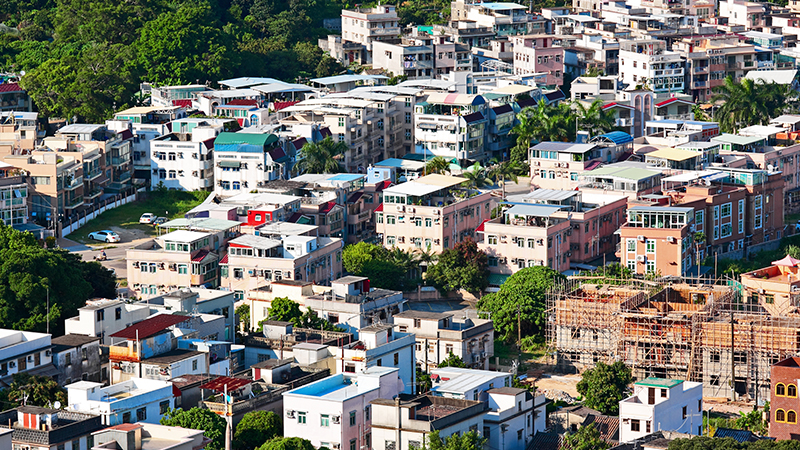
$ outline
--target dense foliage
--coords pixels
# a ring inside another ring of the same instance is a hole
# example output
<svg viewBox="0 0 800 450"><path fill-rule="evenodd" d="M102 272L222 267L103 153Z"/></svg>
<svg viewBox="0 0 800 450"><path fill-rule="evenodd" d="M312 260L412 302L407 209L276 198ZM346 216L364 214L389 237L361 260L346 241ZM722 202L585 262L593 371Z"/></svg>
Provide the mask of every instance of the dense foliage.
<svg viewBox="0 0 800 450"><path fill-rule="evenodd" d="M603 450L608 448L611 446L601 439L599 430L596 429L593 423L581 427L575 432L566 433L562 446L560 448L564 450Z"/></svg>
<svg viewBox="0 0 800 450"><path fill-rule="evenodd" d="M212 440L205 448L209 450L223 450L225 447L225 431L226 425L223 417L207 409L203 409L196 407L189 410L177 409L171 409L164 414L160 421L160 425L175 426L204 431L204 436Z"/></svg>
<svg viewBox="0 0 800 450"><path fill-rule="evenodd" d="M32 375L24 373L13 374L10 386L0 391L0 404L7 410L23 404L35 406L48 407L53 407L54 402L58 401L65 406L67 405L67 391L63 388L51 377Z"/></svg>
<svg viewBox="0 0 800 450"><path fill-rule="evenodd" d="M282 436L283 429L281 419L278 415L271 411L252 411L245 414L236 426L233 442L233 446L235 450L252 450L259 447L274 438Z"/></svg>
<svg viewBox="0 0 800 450"><path fill-rule="evenodd" d="M475 431L471 431L461 434L453 434L443 439L439 436L439 430L431 432L428 436L427 441L423 441L423 449L430 450L482 450L486 440Z"/></svg>
<svg viewBox="0 0 800 450"><path fill-rule="evenodd" d="M468 238L465 240L457 243L454 248L445 250L438 256L438 263L428 268L426 279L430 281L442 291L448 292L463 289L476 295L488 286L488 255L478 248L474 240Z"/></svg>
<svg viewBox="0 0 800 450"><path fill-rule="evenodd" d="M362 241L344 248L343 255L343 265L346 271L352 274L369 278L371 286L379 288L394 290L405 290L414 289L420 284L420 275L419 271L420 263L430 263L434 258L432 254L421 251L411 252L402 250L398 248L387 249L380 245L370 244Z"/></svg>
<svg viewBox="0 0 800 450"><path fill-rule="evenodd" d="M565 279L563 275L546 266L536 266L522 269L510 276L501 286L498 292L485 295L478 303L478 310L490 312L495 329L505 341L516 340L518 333L518 324L521 329L521 336L539 336L543 338L546 325L546 308L545 295L547 291L556 281Z"/></svg>
<svg viewBox="0 0 800 450"><path fill-rule="evenodd" d="M268 311L269 314L268 319L262 320L258 327L262 327L265 320L273 320L291 322L295 327L304 328L321 329L331 331L337 330L336 327L325 319L320 317L317 312L309 308L302 312L299 304L287 297L278 297L272 300L271 305Z"/></svg>
<svg viewBox="0 0 800 450"><path fill-rule="evenodd" d="M86 299L95 297L116 298L116 282L113 274L98 263L82 261L80 256L60 249L44 249L31 234L18 231L0 224L0 322L1 327L44 332L47 327L47 304L48 290L50 301L49 319L51 331L56 335L64 334L64 320L77 314L77 309L85 305Z"/></svg>
<svg viewBox="0 0 800 450"><path fill-rule="evenodd" d="M750 442L740 443L732 438L722 438L696 437L691 439L678 439L669 443L668 450L800 450L800 441L794 440L783 440L777 441L765 439L754 442Z"/></svg>
<svg viewBox="0 0 800 450"><path fill-rule="evenodd" d="M250 317L250 305L242 304L235 309L235 314L238 319L239 329L243 331L250 331L251 326Z"/></svg>
<svg viewBox="0 0 800 450"><path fill-rule="evenodd" d="M270 440L256 449L259 450L315 450L310 441L297 437L281 438L283 437L277 437Z"/></svg>
<svg viewBox="0 0 800 450"><path fill-rule="evenodd" d="M762 83L747 79L735 83L730 76L725 79L724 84L714 89L715 94L712 100L721 104L714 113L714 120L719 122L722 132L734 133L743 127L754 125L766 125L772 117L777 117L786 107L786 101L790 91L789 86L772 83Z"/></svg>
<svg viewBox="0 0 800 450"><path fill-rule="evenodd" d="M107 0L0 0L0 21L13 30L0 36L0 71L27 71L22 82L42 111L49 115L91 121L104 120L115 110L136 104L136 94L142 81L157 84L214 83L225 78L239 76L263 76L293 81L298 77L325 76L337 73L343 69L323 53L315 42L329 33L321 27L323 19L339 17L344 2L336 0L180 0L176 2L133 0L126 2Z"/></svg>
<svg viewBox="0 0 800 450"><path fill-rule="evenodd" d="M621 360L609 365L599 361L595 367L584 372L581 380L577 385L577 390L584 398L584 405L608 415L617 415L619 408L619 403L624 397L628 389L628 385L632 383L632 372Z"/></svg>
<svg viewBox="0 0 800 450"><path fill-rule="evenodd" d="M448 353L447 357L438 364L438 367L447 367L466 368L466 365L463 360L459 355L455 355L452 351Z"/></svg>

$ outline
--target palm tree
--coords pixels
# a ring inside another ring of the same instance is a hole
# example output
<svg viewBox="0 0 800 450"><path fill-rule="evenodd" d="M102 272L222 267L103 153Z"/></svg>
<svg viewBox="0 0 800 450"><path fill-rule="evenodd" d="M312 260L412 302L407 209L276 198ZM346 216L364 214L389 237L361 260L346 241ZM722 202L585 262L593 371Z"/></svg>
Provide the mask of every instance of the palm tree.
<svg viewBox="0 0 800 450"><path fill-rule="evenodd" d="M789 92L789 87L772 83L761 83L748 79L743 79L740 83L734 82L731 77L727 77L722 85L715 88L715 94L712 98L713 103L722 103L715 112L714 117L724 132L734 132L741 127L757 124L764 124L777 115L786 107L786 102Z"/></svg>
<svg viewBox="0 0 800 450"><path fill-rule="evenodd" d="M330 136L321 141L314 143L306 143L301 149L298 155L298 160L294 167L295 173L336 173L341 171L339 163L334 157L342 154L349 149L347 145L344 141L335 142Z"/></svg>
<svg viewBox="0 0 800 450"><path fill-rule="evenodd" d="M549 141L570 142L574 141L575 134L574 123L572 118L574 114L568 103L564 102L555 105L549 105L542 99L537 107L534 119L533 139L539 142Z"/></svg>
<svg viewBox="0 0 800 450"><path fill-rule="evenodd" d="M512 128L510 134L516 135L516 145L511 149L510 158L512 161L523 162L528 160L528 153L534 133L535 123L535 117L536 108L527 107L521 110L517 115L518 124Z"/></svg>
<svg viewBox="0 0 800 450"><path fill-rule="evenodd" d="M502 200L505 200L505 182L507 179L511 180L515 183L518 183L518 175L525 173L526 170L523 164L515 161L507 161L493 166L489 171L489 177L493 179L502 186Z"/></svg>
<svg viewBox="0 0 800 450"><path fill-rule="evenodd" d="M439 156L435 156L425 164L424 171L424 175L433 174L444 174L445 172L449 172L449 168L450 162L446 158Z"/></svg>
<svg viewBox="0 0 800 450"><path fill-rule="evenodd" d="M467 187L480 188L492 185L490 178L487 175L487 170L477 163L467 169L460 175L468 180L461 184Z"/></svg>
<svg viewBox="0 0 800 450"><path fill-rule="evenodd" d="M575 120L576 129L580 128L589 132L591 136L603 134L617 129L614 114L608 111L603 110L603 100L597 99L592 102L588 108L582 103L577 101L573 103L577 112Z"/></svg>

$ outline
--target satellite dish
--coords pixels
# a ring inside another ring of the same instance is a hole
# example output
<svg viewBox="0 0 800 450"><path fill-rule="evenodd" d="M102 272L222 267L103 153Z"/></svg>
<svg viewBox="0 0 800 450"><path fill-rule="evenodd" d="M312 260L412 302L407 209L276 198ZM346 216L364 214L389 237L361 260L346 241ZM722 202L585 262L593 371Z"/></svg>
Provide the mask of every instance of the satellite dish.
<svg viewBox="0 0 800 450"><path fill-rule="evenodd" d="M54 409L61 409L61 405L60 401L55 401L53 405Z"/></svg>

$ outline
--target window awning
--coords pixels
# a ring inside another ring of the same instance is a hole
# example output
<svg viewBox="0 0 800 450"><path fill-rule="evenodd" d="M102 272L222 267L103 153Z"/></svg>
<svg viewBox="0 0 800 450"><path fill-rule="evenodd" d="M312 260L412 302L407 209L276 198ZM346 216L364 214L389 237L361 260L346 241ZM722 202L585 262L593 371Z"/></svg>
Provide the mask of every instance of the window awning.
<svg viewBox="0 0 800 450"><path fill-rule="evenodd" d="M238 168L242 165L240 161L232 160L223 160L219 163L220 167L234 168Z"/></svg>

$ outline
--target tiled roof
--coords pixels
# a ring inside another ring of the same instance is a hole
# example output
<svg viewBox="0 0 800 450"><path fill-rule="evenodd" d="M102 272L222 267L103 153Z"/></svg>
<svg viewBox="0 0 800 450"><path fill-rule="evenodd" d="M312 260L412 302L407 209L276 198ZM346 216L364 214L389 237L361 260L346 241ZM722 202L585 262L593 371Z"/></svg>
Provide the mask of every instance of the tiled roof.
<svg viewBox="0 0 800 450"><path fill-rule="evenodd" d="M206 149L211 149L214 147L214 143L216 138L211 138L204 141L203 142L204 145Z"/></svg>
<svg viewBox="0 0 800 450"><path fill-rule="evenodd" d="M323 138L327 137L332 136L332 132L330 131L329 127L324 127L319 130L320 133Z"/></svg>
<svg viewBox="0 0 800 450"><path fill-rule="evenodd" d="M169 327L176 325L189 319L189 317L169 314L160 314L144 320L111 335L110 337L130 339L144 339L164 331Z"/></svg>
<svg viewBox="0 0 800 450"><path fill-rule="evenodd" d="M273 161L278 162L282 159L286 157L286 154L284 150L280 147L276 147L268 151L269 154Z"/></svg>
<svg viewBox="0 0 800 450"><path fill-rule="evenodd" d="M220 259L219 264L228 264L228 257L229 257L228 253L225 253L221 260Z"/></svg>
<svg viewBox="0 0 800 450"><path fill-rule="evenodd" d="M508 104L504 105L493 108L494 113L497 114L501 114L511 112L513 112L513 108L509 105Z"/></svg>
<svg viewBox="0 0 800 450"><path fill-rule="evenodd" d="M192 262L201 262L209 253L209 251L204 249L200 249L192 258Z"/></svg>
<svg viewBox="0 0 800 450"><path fill-rule="evenodd" d="M224 107L225 106L257 106L257 101L255 100L243 99L232 99L228 101L227 101L225 105L221 105Z"/></svg>
<svg viewBox="0 0 800 450"><path fill-rule="evenodd" d="M595 427L600 433L600 438L609 443L616 443L619 438L618 432L619 430L619 418L605 415L590 415L584 423L584 426L594 422Z"/></svg>
<svg viewBox="0 0 800 450"><path fill-rule="evenodd" d="M300 150L307 142L308 141L304 138L299 138L291 142L292 143L296 150Z"/></svg>
<svg viewBox="0 0 800 450"><path fill-rule="evenodd" d="M131 139L133 138L133 134L131 130L126 129L119 133L119 137L123 140Z"/></svg>
<svg viewBox="0 0 800 450"><path fill-rule="evenodd" d="M227 385L227 391L229 392L237 389L252 383L252 380L222 376L200 386L201 389L213 390L217 392L224 392Z"/></svg>
<svg viewBox="0 0 800 450"><path fill-rule="evenodd" d="M680 102L682 103L694 105L694 103L693 102L677 98L671 98L669 99L656 104L655 107L660 107L668 105L675 102Z"/></svg>
<svg viewBox="0 0 800 450"><path fill-rule="evenodd" d="M738 442L742 443L749 442L754 442L761 439L761 438L748 430L740 430L724 428L717 428L714 434L713 438L723 438L728 437L732 438Z"/></svg>
<svg viewBox="0 0 800 450"><path fill-rule="evenodd" d="M480 112L476 112L465 116L462 116L466 123L470 123L482 120L484 119L484 117Z"/></svg>
<svg viewBox="0 0 800 450"><path fill-rule="evenodd" d="M331 211L337 204L336 201L330 201L326 203L325 203L320 210L321 213L327 213Z"/></svg>
<svg viewBox="0 0 800 450"><path fill-rule="evenodd" d="M558 90L551 92L545 94L544 96L550 101L561 100L566 98L565 94L559 89Z"/></svg>
<svg viewBox="0 0 800 450"><path fill-rule="evenodd" d="M192 106L192 100L190 99L183 99L181 100L172 100L172 104L175 106L178 106L187 108Z"/></svg>
<svg viewBox="0 0 800 450"><path fill-rule="evenodd" d="M384 180L384 181L377 183L375 189L376 192L380 192L387 188L391 186L391 184L392 184L390 180Z"/></svg>
<svg viewBox="0 0 800 450"><path fill-rule="evenodd" d="M4 84L0 84L0 93L11 92L19 92L24 90L21 87L18 83L2 83Z"/></svg>
<svg viewBox="0 0 800 450"><path fill-rule="evenodd" d="M485 230L485 223L491 219L486 219L477 227L475 231L478 232L484 232Z"/></svg>
<svg viewBox="0 0 800 450"><path fill-rule="evenodd" d="M561 436L554 432L541 432L535 434L532 441L527 448L539 450L558 450L561 444L562 438Z"/></svg>
<svg viewBox="0 0 800 450"><path fill-rule="evenodd" d="M347 203L354 203L360 199L364 194L363 192L355 192L348 198Z"/></svg>
<svg viewBox="0 0 800 450"><path fill-rule="evenodd" d="M383 212L384 208L384 204L382 202L375 210L375 212Z"/></svg>

